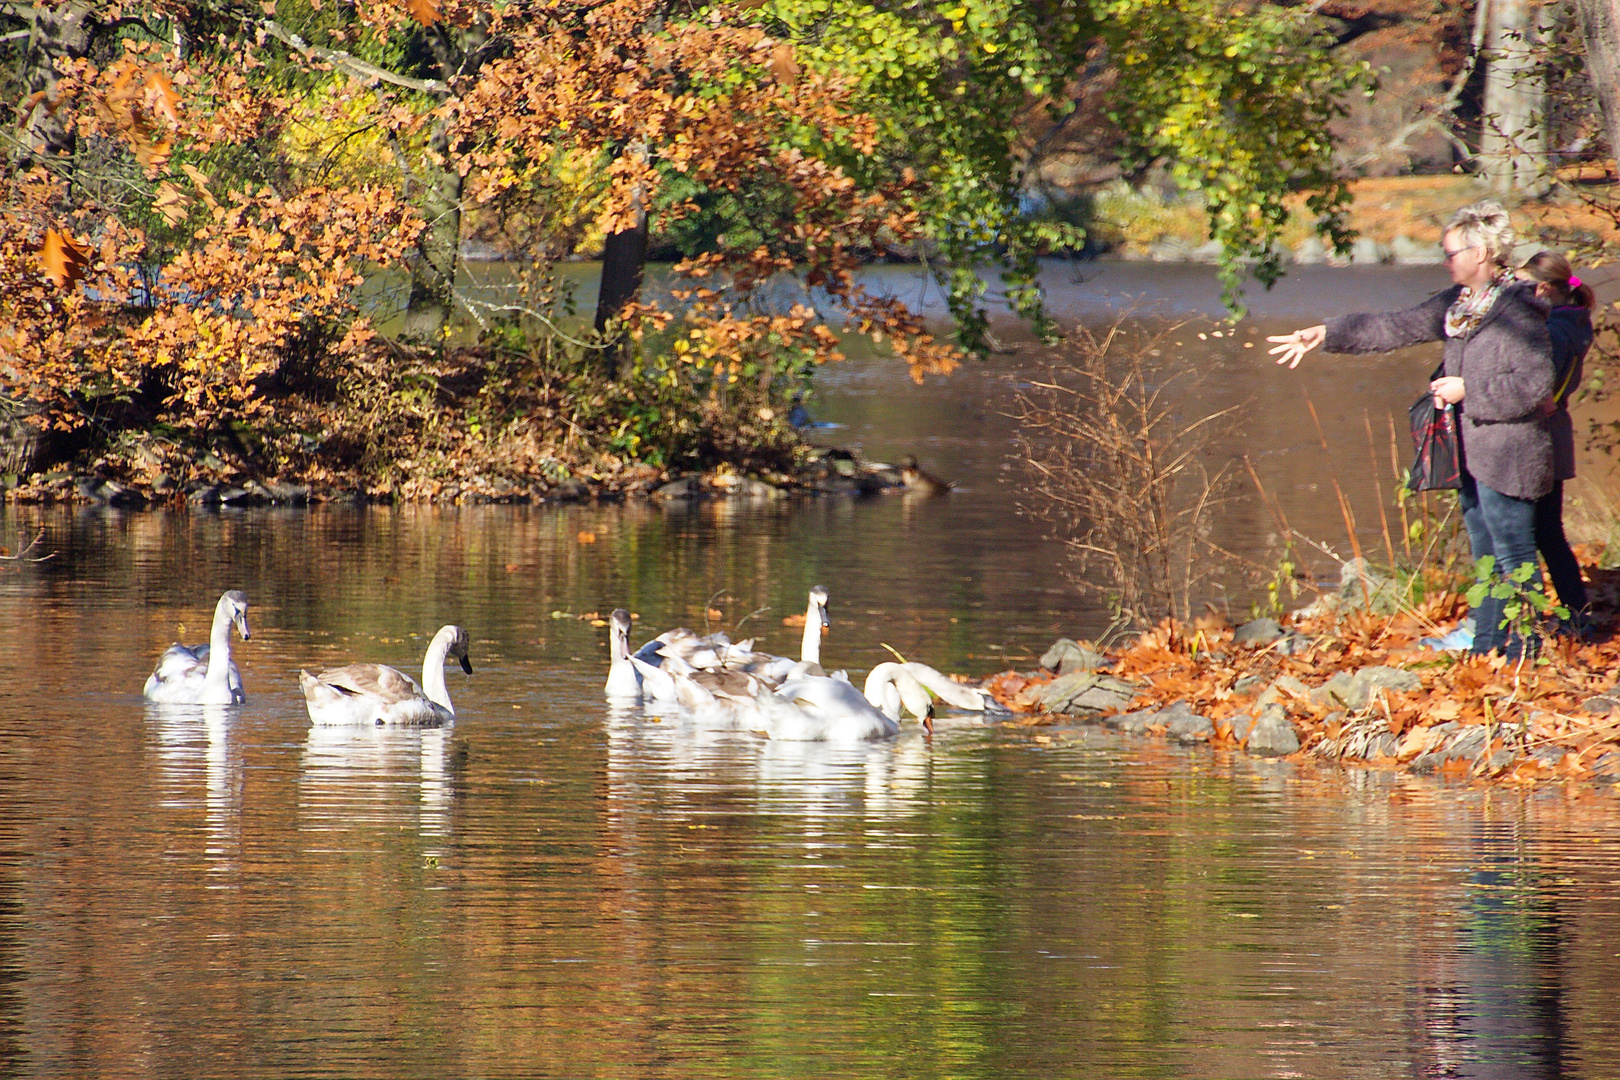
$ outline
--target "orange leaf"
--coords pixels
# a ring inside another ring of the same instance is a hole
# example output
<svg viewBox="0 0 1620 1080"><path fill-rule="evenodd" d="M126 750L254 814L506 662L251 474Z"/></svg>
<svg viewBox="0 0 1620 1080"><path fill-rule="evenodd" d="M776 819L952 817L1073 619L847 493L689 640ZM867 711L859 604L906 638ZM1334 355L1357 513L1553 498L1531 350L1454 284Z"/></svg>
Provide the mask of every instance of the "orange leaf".
<svg viewBox="0 0 1620 1080"><path fill-rule="evenodd" d="M144 138L144 132L136 131L131 133L131 141L137 162L149 173L157 171L167 162L172 150L172 143L166 139L153 141Z"/></svg>
<svg viewBox="0 0 1620 1080"><path fill-rule="evenodd" d="M40 255L40 261L45 273L59 289L67 289L83 277L92 250L86 245L81 245L68 234L49 228Z"/></svg>
<svg viewBox="0 0 1620 1080"><path fill-rule="evenodd" d="M179 124L178 107L179 98L169 77L163 71L152 69L145 80L145 87L148 92L148 100L153 111L164 117L172 124Z"/></svg>
<svg viewBox="0 0 1620 1080"><path fill-rule="evenodd" d="M789 86L793 85L802 70L795 60L793 45L784 42L778 44L773 51L769 66L771 73L779 83Z"/></svg>
<svg viewBox="0 0 1620 1080"><path fill-rule="evenodd" d="M425 27L430 27L441 19L441 9L440 0L406 0L407 11L419 24Z"/></svg>
<svg viewBox="0 0 1620 1080"><path fill-rule="evenodd" d="M154 207L168 225L175 228L184 220L194 199L167 181L159 184Z"/></svg>

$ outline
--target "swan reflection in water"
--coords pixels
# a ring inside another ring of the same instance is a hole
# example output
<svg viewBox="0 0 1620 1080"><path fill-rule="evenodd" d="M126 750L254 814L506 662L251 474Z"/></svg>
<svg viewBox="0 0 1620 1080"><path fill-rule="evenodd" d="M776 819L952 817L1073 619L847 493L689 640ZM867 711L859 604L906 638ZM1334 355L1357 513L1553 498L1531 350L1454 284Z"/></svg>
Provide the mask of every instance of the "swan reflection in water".
<svg viewBox="0 0 1620 1080"><path fill-rule="evenodd" d="M708 818L715 812L717 799L731 804L746 798L758 812L799 818L808 824L835 817L860 816L871 822L898 822L923 808L933 760L931 743L918 728L908 728L895 739L873 742L805 742L767 739L745 732L708 726L673 710L660 713L617 703L606 710L609 815L617 818L646 808L648 791L660 794L659 816L678 820Z"/></svg>
<svg viewBox="0 0 1620 1080"><path fill-rule="evenodd" d="M232 727L241 711L229 705L190 705L146 703L147 726L156 735L162 809L183 811L195 807L199 773L201 778L206 842L204 851L211 873L235 870L241 845L241 771L240 748L232 746Z"/></svg>
<svg viewBox="0 0 1620 1080"><path fill-rule="evenodd" d="M336 726L315 724L309 728L302 757L300 808L306 830L372 832L377 825L413 825L420 837L436 840L449 836L453 788L450 773L452 727L411 727L394 725ZM423 854L441 854L435 849Z"/></svg>

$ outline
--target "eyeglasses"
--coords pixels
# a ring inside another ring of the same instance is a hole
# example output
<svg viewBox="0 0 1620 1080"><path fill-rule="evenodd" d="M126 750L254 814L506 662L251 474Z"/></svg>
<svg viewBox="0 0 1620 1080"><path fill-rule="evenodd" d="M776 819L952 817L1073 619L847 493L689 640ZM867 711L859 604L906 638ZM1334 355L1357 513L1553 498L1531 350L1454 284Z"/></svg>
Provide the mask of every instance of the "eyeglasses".
<svg viewBox="0 0 1620 1080"><path fill-rule="evenodd" d="M1445 263L1449 263L1457 256L1467 251L1474 249L1482 245L1470 245L1470 246L1454 251L1442 248Z"/></svg>

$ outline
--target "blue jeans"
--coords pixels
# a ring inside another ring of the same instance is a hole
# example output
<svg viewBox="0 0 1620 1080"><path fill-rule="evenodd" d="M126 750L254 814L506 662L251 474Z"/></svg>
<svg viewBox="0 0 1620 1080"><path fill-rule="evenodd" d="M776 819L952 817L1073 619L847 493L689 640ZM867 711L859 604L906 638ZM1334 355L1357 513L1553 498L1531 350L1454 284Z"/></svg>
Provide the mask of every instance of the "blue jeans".
<svg viewBox="0 0 1620 1080"><path fill-rule="evenodd" d="M1543 586L1536 544L1536 501L1507 496L1477 481L1465 470L1463 474L1459 500L1475 561L1488 555L1495 556L1495 579L1500 579L1526 562L1535 567L1534 574L1521 588L1538 589ZM1526 645L1517 633L1510 634L1502 626L1504 601L1487 596L1475 611L1474 653L1487 653L1501 648L1512 659L1523 655Z"/></svg>

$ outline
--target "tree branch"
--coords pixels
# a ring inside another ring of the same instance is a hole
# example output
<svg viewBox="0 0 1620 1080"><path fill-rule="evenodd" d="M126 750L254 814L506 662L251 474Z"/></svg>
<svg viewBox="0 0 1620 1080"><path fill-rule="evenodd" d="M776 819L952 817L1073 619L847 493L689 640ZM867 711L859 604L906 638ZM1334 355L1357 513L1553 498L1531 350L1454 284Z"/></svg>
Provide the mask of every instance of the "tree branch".
<svg viewBox="0 0 1620 1080"><path fill-rule="evenodd" d="M243 19L261 29L266 33L301 53L330 64L360 78L375 79L419 92L447 95L451 92L448 84L440 80L411 78L371 64L341 50L330 49L307 42L299 35L287 29L273 18Z"/></svg>

